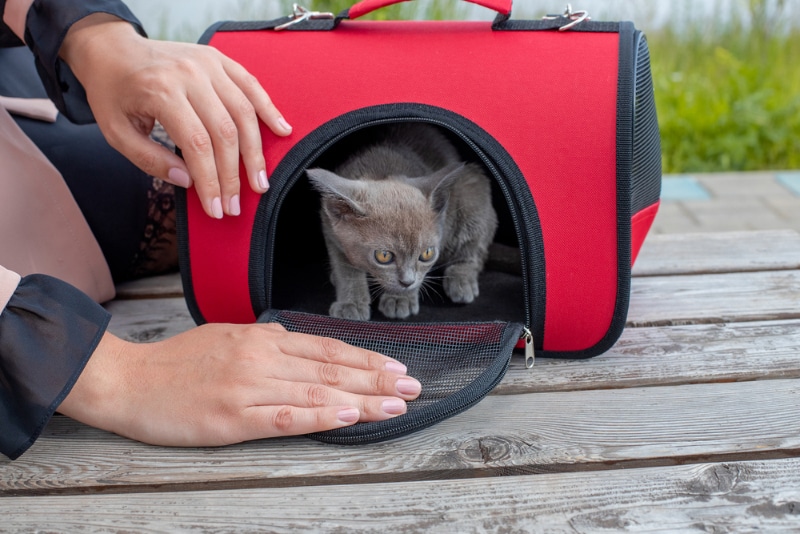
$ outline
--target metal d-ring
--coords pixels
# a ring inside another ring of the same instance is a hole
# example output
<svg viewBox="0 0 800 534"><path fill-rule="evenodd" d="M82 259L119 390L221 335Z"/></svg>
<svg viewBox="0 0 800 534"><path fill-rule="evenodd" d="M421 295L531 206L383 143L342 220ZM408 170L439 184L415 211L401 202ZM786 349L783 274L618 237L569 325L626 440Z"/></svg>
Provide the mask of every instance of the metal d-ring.
<svg viewBox="0 0 800 534"><path fill-rule="evenodd" d="M586 20L591 20L589 16L588 11L584 10L573 11L571 4L567 4L566 8L563 14L559 15L545 15L542 20L555 20L561 18L569 19L570 22L564 25L559 27L559 31L566 31L571 29L578 24Z"/></svg>
<svg viewBox="0 0 800 534"><path fill-rule="evenodd" d="M294 2L293 6L292 15L288 15L292 18L287 22L275 27L274 30L278 31L286 29L294 25L307 20L322 19L334 19L334 14L329 12L311 11Z"/></svg>

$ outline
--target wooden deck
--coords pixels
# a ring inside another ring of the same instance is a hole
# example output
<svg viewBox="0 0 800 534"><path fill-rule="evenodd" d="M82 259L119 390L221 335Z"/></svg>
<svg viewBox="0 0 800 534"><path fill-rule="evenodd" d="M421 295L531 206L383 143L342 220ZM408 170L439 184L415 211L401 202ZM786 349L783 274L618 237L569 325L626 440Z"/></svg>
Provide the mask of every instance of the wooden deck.
<svg viewBox="0 0 800 534"><path fill-rule="evenodd" d="M253 442L221 448L182 449L147 446L56 416L33 448L15 462L0 461L0 531L99 531L439 532L800 531L800 235L792 231L650 236L635 267L628 326L617 344L604 355L583 361L537 359L534 370L525 369L522 356L515 356L507 376L494 393L466 412L423 431L391 442L352 447L326 445L300 437ZM193 325L180 294L178 278L173 276L120 288L119 298L108 306L113 313L112 331L129 339L148 341L172 335Z"/></svg>

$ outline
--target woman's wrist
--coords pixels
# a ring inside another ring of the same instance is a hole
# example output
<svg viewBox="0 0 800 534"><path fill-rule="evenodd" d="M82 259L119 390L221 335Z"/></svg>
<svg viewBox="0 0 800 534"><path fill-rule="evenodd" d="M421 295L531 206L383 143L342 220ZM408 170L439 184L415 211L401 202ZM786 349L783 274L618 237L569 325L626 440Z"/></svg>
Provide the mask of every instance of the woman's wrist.
<svg viewBox="0 0 800 534"><path fill-rule="evenodd" d="M67 63L61 59L61 50L65 39L75 25L93 24L81 21L95 15L103 14L129 23L138 34L147 36L138 20L123 2L116 0L34 0L27 12L25 24L24 40L35 56L37 70L48 94L60 111L72 121L79 124L93 122L94 117L86 99L84 88Z"/></svg>
<svg viewBox="0 0 800 534"><path fill-rule="evenodd" d="M82 72L84 68L91 68L93 54L97 52L104 53L108 51L109 43L113 43L115 50L119 45L121 36L129 36L137 38L141 38L131 24L113 15L105 13L94 13L82 19L71 26L66 35L59 50L59 57L65 61L79 80L83 79Z"/></svg>

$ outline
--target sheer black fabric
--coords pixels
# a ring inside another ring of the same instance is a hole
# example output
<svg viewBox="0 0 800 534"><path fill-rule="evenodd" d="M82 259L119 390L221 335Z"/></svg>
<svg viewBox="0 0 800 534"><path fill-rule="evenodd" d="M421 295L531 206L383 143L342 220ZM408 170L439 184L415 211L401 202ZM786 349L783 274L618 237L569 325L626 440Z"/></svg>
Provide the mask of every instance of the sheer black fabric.
<svg viewBox="0 0 800 534"><path fill-rule="evenodd" d="M78 2L58 0L35 0L28 13L26 21L25 41L36 57L36 68L48 95L60 111L74 123L83 124L95 121L87 102L84 88L74 75L68 65L61 60L58 55L63 41L72 24L93 13L107 13L131 23L140 35L147 36L142 25L125 4L118 0L82 0Z"/></svg>
<svg viewBox="0 0 800 534"><path fill-rule="evenodd" d="M57 408L69 392L98 344L108 325L110 314L82 292L67 283L46 275L30 275L23 278L0 317L0 452L12 459L17 458L33 444Z"/></svg>

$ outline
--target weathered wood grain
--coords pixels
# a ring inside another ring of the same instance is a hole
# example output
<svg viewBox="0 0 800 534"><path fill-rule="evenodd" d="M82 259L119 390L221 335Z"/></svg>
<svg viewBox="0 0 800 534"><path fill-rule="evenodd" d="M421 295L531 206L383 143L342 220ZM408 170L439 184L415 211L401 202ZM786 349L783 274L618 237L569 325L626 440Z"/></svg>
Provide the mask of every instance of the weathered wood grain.
<svg viewBox="0 0 800 534"><path fill-rule="evenodd" d="M734 273L680 276L664 276L642 277L633 279L628 317L628 326L651 326L774 320L800 318L800 271L796 270L742 273Z"/></svg>
<svg viewBox="0 0 800 534"><path fill-rule="evenodd" d="M181 298L156 298L150 299L116 300L107 303L103 306L112 314L109 331L122 338L131 341L142 342L155 341L168 338L194 327L195 323L188 310L185 300Z"/></svg>
<svg viewBox="0 0 800 534"><path fill-rule="evenodd" d="M688 462L749 460L795 456L800 448L800 386L799 380L767 380L751 382L491 396L467 411L430 428L393 441L361 446L332 446L300 438L266 440L219 448L183 449L148 446L82 425L62 416L54 419L31 449L15 462L0 460L0 495L50 493L155 491L334 484L400 481L608 469L679 464Z"/></svg>
<svg viewBox="0 0 800 534"><path fill-rule="evenodd" d="M793 230L770 230L763 231L649 235L643 245L632 271L633 276L673 275L678 274L698 274L800 269L800 233Z"/></svg>
<svg viewBox="0 0 800 534"><path fill-rule="evenodd" d="M235 532L252 531L286 533L302 532L421 533L526 532L530 533L637 532L796 532L800 526L800 459L719 463L581 473L399 483L176 493L50 497L21 497L0 499L2 530L19 531L41 530L71 532L103 531L172 532Z"/></svg>
<svg viewBox="0 0 800 534"><path fill-rule="evenodd" d="M505 377L492 394L508 394L550 391L562 391L685 384L690 383L758 380L781 378L800 378L800 320L753 322L665 327L627 328L613 348L601 355L587 360L574 360L538 358L533 369L525 369L524 356L516 354Z"/></svg>

